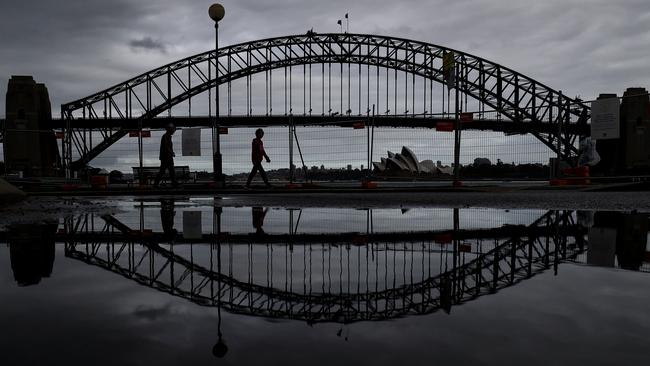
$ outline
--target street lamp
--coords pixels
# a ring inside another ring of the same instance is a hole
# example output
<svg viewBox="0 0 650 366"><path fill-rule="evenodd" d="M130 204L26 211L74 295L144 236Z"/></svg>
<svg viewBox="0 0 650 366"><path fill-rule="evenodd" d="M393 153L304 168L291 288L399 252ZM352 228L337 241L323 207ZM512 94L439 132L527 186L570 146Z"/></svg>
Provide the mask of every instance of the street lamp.
<svg viewBox="0 0 650 366"><path fill-rule="evenodd" d="M225 17L225 9L221 4L215 3L209 7L208 13L210 17L215 23L215 60L216 68L215 75L217 82L215 89L215 118L212 123L213 160L214 180L215 182L223 182L222 165L222 157L220 149L219 119L220 115L219 104L219 86L218 82L219 78L218 56L219 48L218 36L219 26L219 22Z"/></svg>

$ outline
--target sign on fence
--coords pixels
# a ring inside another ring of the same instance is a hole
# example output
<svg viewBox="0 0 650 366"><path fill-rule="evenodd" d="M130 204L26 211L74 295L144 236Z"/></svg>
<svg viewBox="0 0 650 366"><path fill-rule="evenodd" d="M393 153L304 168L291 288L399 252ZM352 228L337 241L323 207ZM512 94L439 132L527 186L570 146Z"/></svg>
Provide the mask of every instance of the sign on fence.
<svg viewBox="0 0 650 366"><path fill-rule="evenodd" d="M129 137L135 137L150 138L151 136L151 131L149 130L143 130L141 131L130 131L129 133Z"/></svg>
<svg viewBox="0 0 650 366"><path fill-rule="evenodd" d="M182 156L201 156L201 128L193 128L189 129L182 129Z"/></svg>
<svg viewBox="0 0 650 366"><path fill-rule="evenodd" d="M460 118L459 118L461 123L465 123L472 122L474 119L474 114L470 112L460 113Z"/></svg>
<svg viewBox="0 0 650 366"><path fill-rule="evenodd" d="M202 211L183 211L183 237L186 239L202 239Z"/></svg>
<svg viewBox="0 0 650 366"><path fill-rule="evenodd" d="M591 104L591 111L592 115L591 120L591 136L593 140L615 139L620 137L620 107L618 98L607 98L594 101Z"/></svg>
<svg viewBox="0 0 650 366"><path fill-rule="evenodd" d="M436 131L445 132L450 132L454 131L454 123L452 122L437 122L436 125Z"/></svg>

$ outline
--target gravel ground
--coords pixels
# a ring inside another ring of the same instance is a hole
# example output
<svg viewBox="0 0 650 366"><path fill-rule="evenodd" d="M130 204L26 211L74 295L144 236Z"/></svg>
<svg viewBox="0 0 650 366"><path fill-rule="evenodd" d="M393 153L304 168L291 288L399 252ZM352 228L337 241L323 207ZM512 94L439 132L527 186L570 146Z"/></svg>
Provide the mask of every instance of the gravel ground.
<svg viewBox="0 0 650 366"><path fill-rule="evenodd" d="M117 204L116 199L112 198L104 199L98 199L46 197L31 197L23 201L12 204L0 205L0 230L4 230L7 226L15 224L23 224L46 223L56 221L63 217L87 213L94 213L100 215L118 213L120 209Z"/></svg>

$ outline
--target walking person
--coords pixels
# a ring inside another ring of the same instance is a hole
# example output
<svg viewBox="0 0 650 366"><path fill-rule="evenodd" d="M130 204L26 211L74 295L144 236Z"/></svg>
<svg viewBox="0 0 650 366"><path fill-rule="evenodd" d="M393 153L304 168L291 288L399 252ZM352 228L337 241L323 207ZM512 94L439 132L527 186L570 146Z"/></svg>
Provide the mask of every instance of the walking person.
<svg viewBox="0 0 650 366"><path fill-rule="evenodd" d="M246 188L250 188L251 181L259 170L260 175L265 183L267 187L271 187L262 164L262 160L265 159L267 163L270 163L271 161L264 149L263 143L262 139L264 135L264 131L261 129L257 129L255 133L256 138L252 140L252 149L251 156L253 167L249 176L246 184Z"/></svg>
<svg viewBox="0 0 650 366"><path fill-rule="evenodd" d="M160 169L154 183L154 187L158 188L161 180L166 170L168 170L170 179L173 187L178 187L179 185L175 177L174 162L175 154L173 150L172 136L176 130L175 126L171 123L166 126L166 132L161 139L159 158L161 162Z"/></svg>

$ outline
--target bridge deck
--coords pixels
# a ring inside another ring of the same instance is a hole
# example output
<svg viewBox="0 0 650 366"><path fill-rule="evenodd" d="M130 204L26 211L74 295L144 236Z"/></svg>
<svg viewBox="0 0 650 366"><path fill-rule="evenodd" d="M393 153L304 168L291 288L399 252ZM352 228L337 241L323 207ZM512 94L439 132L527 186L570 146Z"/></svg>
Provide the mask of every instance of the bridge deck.
<svg viewBox="0 0 650 366"><path fill-rule="evenodd" d="M255 115L251 116L220 116L219 125L226 127L264 127L287 126L292 123L298 126L324 126L347 127L352 128L355 123L363 122L368 125L372 123L376 127L407 128L422 128L435 129L438 124L453 122L453 116L446 118L437 117L433 118L417 116L379 116L375 117L361 116L276 116ZM516 122L505 119L478 118L473 121L462 123L462 129L469 130L492 131L513 134L524 134L533 132L544 133L553 133L558 128L550 124L532 123L528 121ZM172 116L143 120L143 128L161 129L170 122L179 127L211 127L212 119L207 116ZM109 118L91 119L78 118L71 121L71 128L90 129L120 128L131 129L137 129L138 123L136 119ZM589 135L589 125L570 124L567 128L570 134ZM66 120L52 119L52 129L65 129ZM0 120L0 128L4 125L5 120Z"/></svg>

